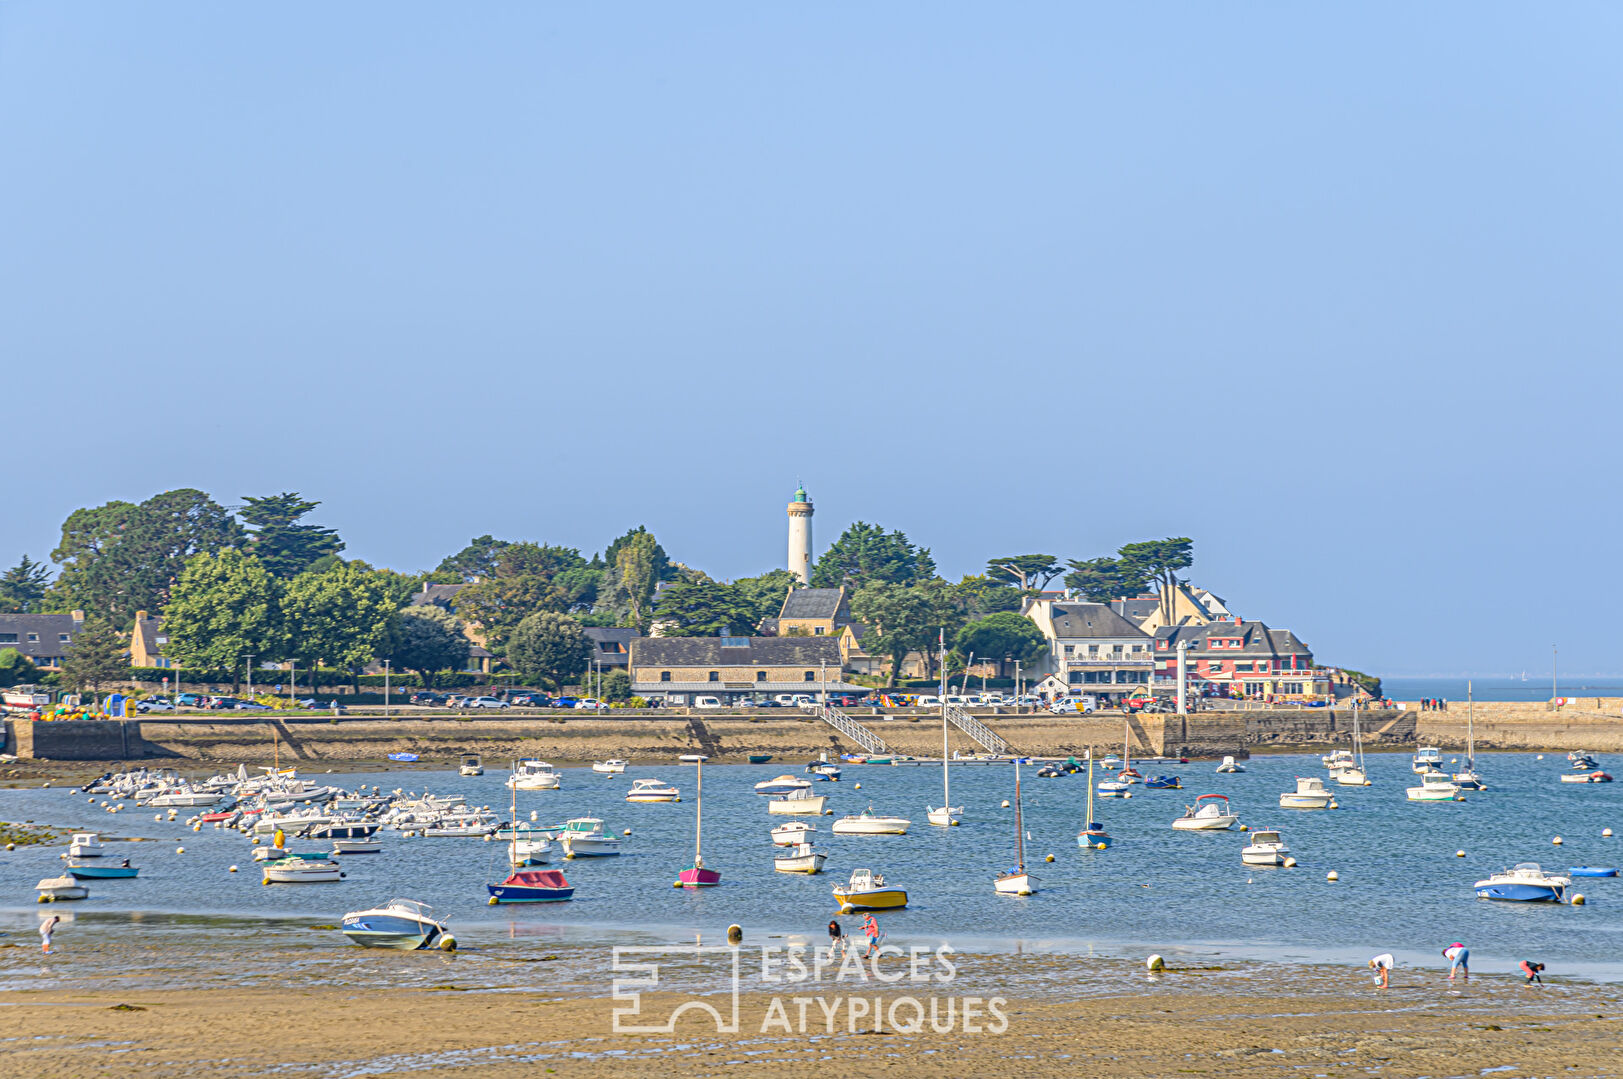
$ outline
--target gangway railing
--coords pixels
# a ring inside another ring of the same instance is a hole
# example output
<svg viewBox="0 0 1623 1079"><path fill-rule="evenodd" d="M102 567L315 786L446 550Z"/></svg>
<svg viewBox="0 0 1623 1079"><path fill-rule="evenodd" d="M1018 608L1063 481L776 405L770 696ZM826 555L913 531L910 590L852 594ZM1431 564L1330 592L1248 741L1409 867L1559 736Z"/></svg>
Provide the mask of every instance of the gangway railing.
<svg viewBox="0 0 1623 1079"><path fill-rule="evenodd" d="M945 710L947 719L989 752L1002 755L1011 755L1013 751L1008 742L999 735L959 706L948 704Z"/></svg>
<svg viewBox="0 0 1623 1079"><path fill-rule="evenodd" d="M824 704L817 710L822 719L844 736L857 744L870 753L888 753L889 749L884 741L872 731L833 706Z"/></svg>

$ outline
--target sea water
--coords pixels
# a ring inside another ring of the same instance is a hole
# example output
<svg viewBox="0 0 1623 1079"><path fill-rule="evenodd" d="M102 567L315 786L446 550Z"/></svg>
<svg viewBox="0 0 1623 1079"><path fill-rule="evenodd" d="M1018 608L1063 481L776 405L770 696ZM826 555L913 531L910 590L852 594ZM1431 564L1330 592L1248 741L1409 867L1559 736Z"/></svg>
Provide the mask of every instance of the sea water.
<svg viewBox="0 0 1623 1079"><path fill-rule="evenodd" d="M130 807L114 816L63 788L0 790L0 818L159 840L112 844L109 853L141 867L137 880L90 881L90 900L36 907L33 885L62 871L61 846L0 851L0 930L30 933L40 911L70 912L81 923L192 925L199 933L243 933L258 923L336 924L342 915L401 895L431 904L463 938L527 937L573 943L718 938L728 924L819 939L836 908L829 890L857 868L872 868L909 892L909 908L878 915L892 940L1117 956L1183 949L1187 954L1304 962L1355 962L1384 950L1423 963L1455 939L1469 943L1476 969L1530 957L1582 976L1623 981L1623 879L1578 879L1583 907L1476 900L1472 883L1516 862L1537 861L1548 870L1623 863L1623 839L1601 837L1603 827L1623 834L1622 784L1560 784L1565 754L1489 753L1477 759L1489 789L1449 803L1410 803L1403 791L1416 782L1407 752L1368 755L1369 788L1331 787L1340 809L1280 810L1277 798L1301 775L1326 775L1317 754L1252 757L1241 774L1215 774L1212 761L1140 769L1180 775L1185 790L1134 790L1132 799L1095 799L1095 814L1115 840L1105 852L1077 847L1086 798L1085 775L1038 779L1034 766L1022 768L1027 866L1041 881L1037 895L1021 898L994 895L992 879L1016 861L1013 769L1005 764L952 767L952 804L965 806L961 827L928 826L925 807L941 803L940 766L846 766L842 781L814 783L837 815L811 819L771 816L753 784L786 772L800 773L800 762L705 767L704 864L722 872L722 885L697 891L671 887L694 855L694 766L633 764L621 777L564 767L561 790L519 794L519 817L547 823L594 815L624 837L622 856L554 861L578 890L570 903L488 907L485 885L507 874L504 842L381 834L384 853L340 858L347 878L338 884L263 885L247 837L206 826L198 833ZM1290 869L1243 866L1246 832L1174 832L1169 824L1201 793L1227 794L1245 825L1279 829L1299 864ZM323 782L459 794L506 816L509 799L501 769L473 779L438 770L319 776ZM815 846L830 855L822 875L774 873L770 828L795 818L816 824ZM914 821L905 836L833 836L832 821L869 807ZM626 804L630 782L651 776L681 787L681 803ZM289 840L293 850L322 850L321 842Z"/></svg>

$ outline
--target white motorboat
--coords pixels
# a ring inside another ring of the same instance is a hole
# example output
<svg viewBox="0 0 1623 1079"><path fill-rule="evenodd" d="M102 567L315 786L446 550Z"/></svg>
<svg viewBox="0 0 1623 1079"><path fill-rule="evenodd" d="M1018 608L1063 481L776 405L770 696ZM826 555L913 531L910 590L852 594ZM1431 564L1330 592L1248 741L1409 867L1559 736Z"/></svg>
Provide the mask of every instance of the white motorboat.
<svg viewBox="0 0 1623 1079"><path fill-rule="evenodd" d="M507 784L511 789L531 791L561 789L561 778L550 763L535 759L525 759L518 761L513 773L507 780Z"/></svg>
<svg viewBox="0 0 1623 1079"><path fill-rule="evenodd" d="M821 815L826 808L827 795L811 795L808 783L807 788L794 790L779 798L772 799L767 806L770 815Z"/></svg>
<svg viewBox="0 0 1623 1079"><path fill-rule="evenodd" d="M786 853L776 856L774 860L774 868L776 872L789 873L815 874L821 871L827 856L823 853L815 851L810 843L800 843Z"/></svg>
<svg viewBox="0 0 1623 1079"><path fill-rule="evenodd" d="M908 898L906 890L896 885L887 885L883 875L864 868L854 870L847 884L834 886L833 895L840 905L840 911L847 914L857 910L877 910L903 908L907 905Z"/></svg>
<svg viewBox="0 0 1623 1079"><path fill-rule="evenodd" d="M431 947L449 932L446 924L436 919L431 908L417 901L397 898L379 907L346 914L342 920L342 932L354 942L363 946L401 950L417 950Z"/></svg>
<svg viewBox="0 0 1623 1079"><path fill-rule="evenodd" d="M100 840L98 833L88 832L79 832L72 835L68 853L68 857L75 859L104 856L105 848Z"/></svg>
<svg viewBox="0 0 1623 1079"><path fill-rule="evenodd" d="M324 854L292 855L263 864L264 883L327 883L340 881L343 875L338 863Z"/></svg>
<svg viewBox="0 0 1623 1079"><path fill-rule="evenodd" d="M905 834L911 823L909 819L878 814L870 807L861 813L844 817L834 823L830 831L837 835L860 835Z"/></svg>
<svg viewBox="0 0 1623 1079"><path fill-rule="evenodd" d="M1241 850L1242 864L1283 866L1290 855L1289 849L1277 830L1256 830L1251 833L1249 844Z"/></svg>
<svg viewBox="0 0 1623 1079"><path fill-rule="evenodd" d="M994 894L1021 896L1033 895L1040 885L1037 878L1027 871L1024 859L1024 835L1020 769L1020 760L1017 756L1014 761L1015 791L1014 803L1017 846L1017 860L1014 867L994 877Z"/></svg>
<svg viewBox="0 0 1623 1079"><path fill-rule="evenodd" d="M313 809L308 811L285 814L261 814L254 824L252 829L255 835L270 835L279 830L288 833L296 833L337 823L341 819L325 812Z"/></svg>
<svg viewBox="0 0 1623 1079"><path fill-rule="evenodd" d="M1171 827L1177 830L1228 830L1238 823L1239 818L1231 809L1227 796L1220 794L1204 794L1197 797L1194 804L1187 807L1184 815L1172 822Z"/></svg>
<svg viewBox="0 0 1623 1079"><path fill-rule="evenodd" d="M607 832L601 819L588 817L569 819L557 836L564 849L566 858L616 856L620 854L620 838Z"/></svg>
<svg viewBox="0 0 1623 1079"><path fill-rule="evenodd" d="M809 835L817 831L816 827L808 823L800 821L794 821L779 825L770 830L770 835L773 843L778 846L796 846L810 842Z"/></svg>
<svg viewBox="0 0 1623 1079"><path fill-rule="evenodd" d="M493 834L499 828L499 823L493 814L482 813L448 815L424 827L419 834L425 837L452 838L482 838Z"/></svg>
<svg viewBox="0 0 1623 1079"><path fill-rule="evenodd" d="M88 898L89 889L69 873L57 877L42 879L36 887L40 902L52 902L60 900L78 900Z"/></svg>
<svg viewBox="0 0 1623 1079"><path fill-rule="evenodd" d="M811 781L787 774L754 785L754 792L761 795L780 795L808 789L812 786Z"/></svg>
<svg viewBox="0 0 1623 1079"><path fill-rule="evenodd" d="M1131 784L1120 780L1107 780L1097 783L1095 789L1100 797L1125 797L1130 796Z"/></svg>
<svg viewBox="0 0 1623 1079"><path fill-rule="evenodd" d="M1334 772L1346 768L1354 767L1356 762L1352 750L1338 749L1320 758L1329 772Z"/></svg>
<svg viewBox="0 0 1623 1079"><path fill-rule="evenodd" d="M381 842L373 839L334 839L332 854L336 856L341 856L365 854L379 854L382 850Z"/></svg>
<svg viewBox="0 0 1623 1079"><path fill-rule="evenodd" d="M624 774L628 763L620 759L611 759L604 761L594 762L591 767L592 771L602 774Z"/></svg>
<svg viewBox="0 0 1623 1079"><path fill-rule="evenodd" d="M188 787L172 788L141 803L143 807L161 808L168 807L205 807L215 805L226 796L218 792L203 790L194 790Z"/></svg>
<svg viewBox="0 0 1623 1079"><path fill-rule="evenodd" d="M1418 774L1433 771L1441 770L1443 759L1441 751L1435 747L1419 747L1412 759L1412 771Z"/></svg>
<svg viewBox="0 0 1623 1079"><path fill-rule="evenodd" d="M1449 801L1460 800L1459 788L1448 774L1438 771L1424 773L1421 777L1421 786L1407 788L1407 798L1411 801Z"/></svg>
<svg viewBox="0 0 1623 1079"><path fill-rule="evenodd" d="M1296 777L1296 790L1279 795L1280 808L1315 809L1329 808L1333 803L1333 794L1325 786L1322 779L1314 777Z"/></svg>
<svg viewBox="0 0 1623 1079"><path fill-rule="evenodd" d="M631 803L680 802L680 793L678 789L659 780L651 778L636 779L624 800Z"/></svg>
<svg viewBox="0 0 1623 1079"><path fill-rule="evenodd" d="M1612 782L1613 778L1606 772L1597 770L1592 772L1572 773L1565 773L1560 776L1560 781L1566 783L1595 783Z"/></svg>
<svg viewBox="0 0 1623 1079"><path fill-rule="evenodd" d="M550 862L556 849L555 845L550 839L541 838L537 839L512 839L509 844L509 864L516 868L544 865Z"/></svg>
<svg viewBox="0 0 1623 1079"><path fill-rule="evenodd" d="M482 759L479 755L466 755L462 759L459 769L459 775L465 777L475 777L484 775Z"/></svg>
<svg viewBox="0 0 1623 1079"><path fill-rule="evenodd" d="M1497 900L1567 902L1566 892L1571 883L1571 877L1546 874L1538 863L1519 863L1514 868L1493 874L1487 879L1476 882L1475 891L1479 898Z"/></svg>
<svg viewBox="0 0 1623 1079"><path fill-rule="evenodd" d="M1246 771L1242 765L1238 764L1234 756L1226 755L1215 769L1216 773L1240 773Z"/></svg>

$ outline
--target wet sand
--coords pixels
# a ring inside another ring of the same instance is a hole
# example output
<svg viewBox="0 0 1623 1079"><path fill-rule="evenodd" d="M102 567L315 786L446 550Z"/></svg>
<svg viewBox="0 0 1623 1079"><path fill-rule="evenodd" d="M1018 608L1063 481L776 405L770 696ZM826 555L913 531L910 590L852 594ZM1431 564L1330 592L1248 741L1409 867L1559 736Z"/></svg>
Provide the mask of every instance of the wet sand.
<svg viewBox="0 0 1623 1079"><path fill-rule="evenodd" d="M1136 1076L1610 1076L1623 1074L1623 1004L1618 987L1583 983L1527 988L1506 974L1480 975L1454 990L1438 970L1400 970L1383 993L1357 970L1275 964L1226 964L1148 976L1140 963L1043 955L960 955L951 985L846 981L765 992L756 980L739 999L737 1032L717 1033L715 1019L690 1011L670 1033L615 1033L612 980L607 948L518 939L485 941L457 955L381 952L273 933L262 939L263 955L237 941L216 949L154 933L144 943L65 934L61 954L46 959L21 933L9 934L0 956L0 1073L18 1079L73 1076L228 1077L273 1075L362 1076L582 1076L713 1075L1013 1077L1033 1074ZM731 1020L731 1000L715 964L666 962L663 985L683 990L645 995L638 1014L660 1021L684 1001L708 1003ZM946 1034L929 1029L931 998ZM907 962L891 959L881 970L903 973ZM923 1030L898 1032L922 1015Z"/></svg>

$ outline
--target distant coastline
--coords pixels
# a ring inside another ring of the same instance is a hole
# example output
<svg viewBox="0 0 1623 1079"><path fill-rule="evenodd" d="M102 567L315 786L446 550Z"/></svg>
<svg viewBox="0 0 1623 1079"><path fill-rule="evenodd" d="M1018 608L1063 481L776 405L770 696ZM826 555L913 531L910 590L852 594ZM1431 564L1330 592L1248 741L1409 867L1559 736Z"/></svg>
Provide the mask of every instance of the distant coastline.
<svg viewBox="0 0 1623 1079"><path fill-rule="evenodd" d="M1473 699L1491 702L1548 701L1552 695L1550 675L1547 671L1537 677L1530 671L1525 682L1519 678L1491 677L1470 679ZM1382 693L1391 699L1409 701L1425 698L1439 698L1451 701L1466 701L1468 678L1463 677L1386 677L1382 679ZM1623 697L1623 677L1575 676L1571 679L1561 678L1557 683L1560 696Z"/></svg>

